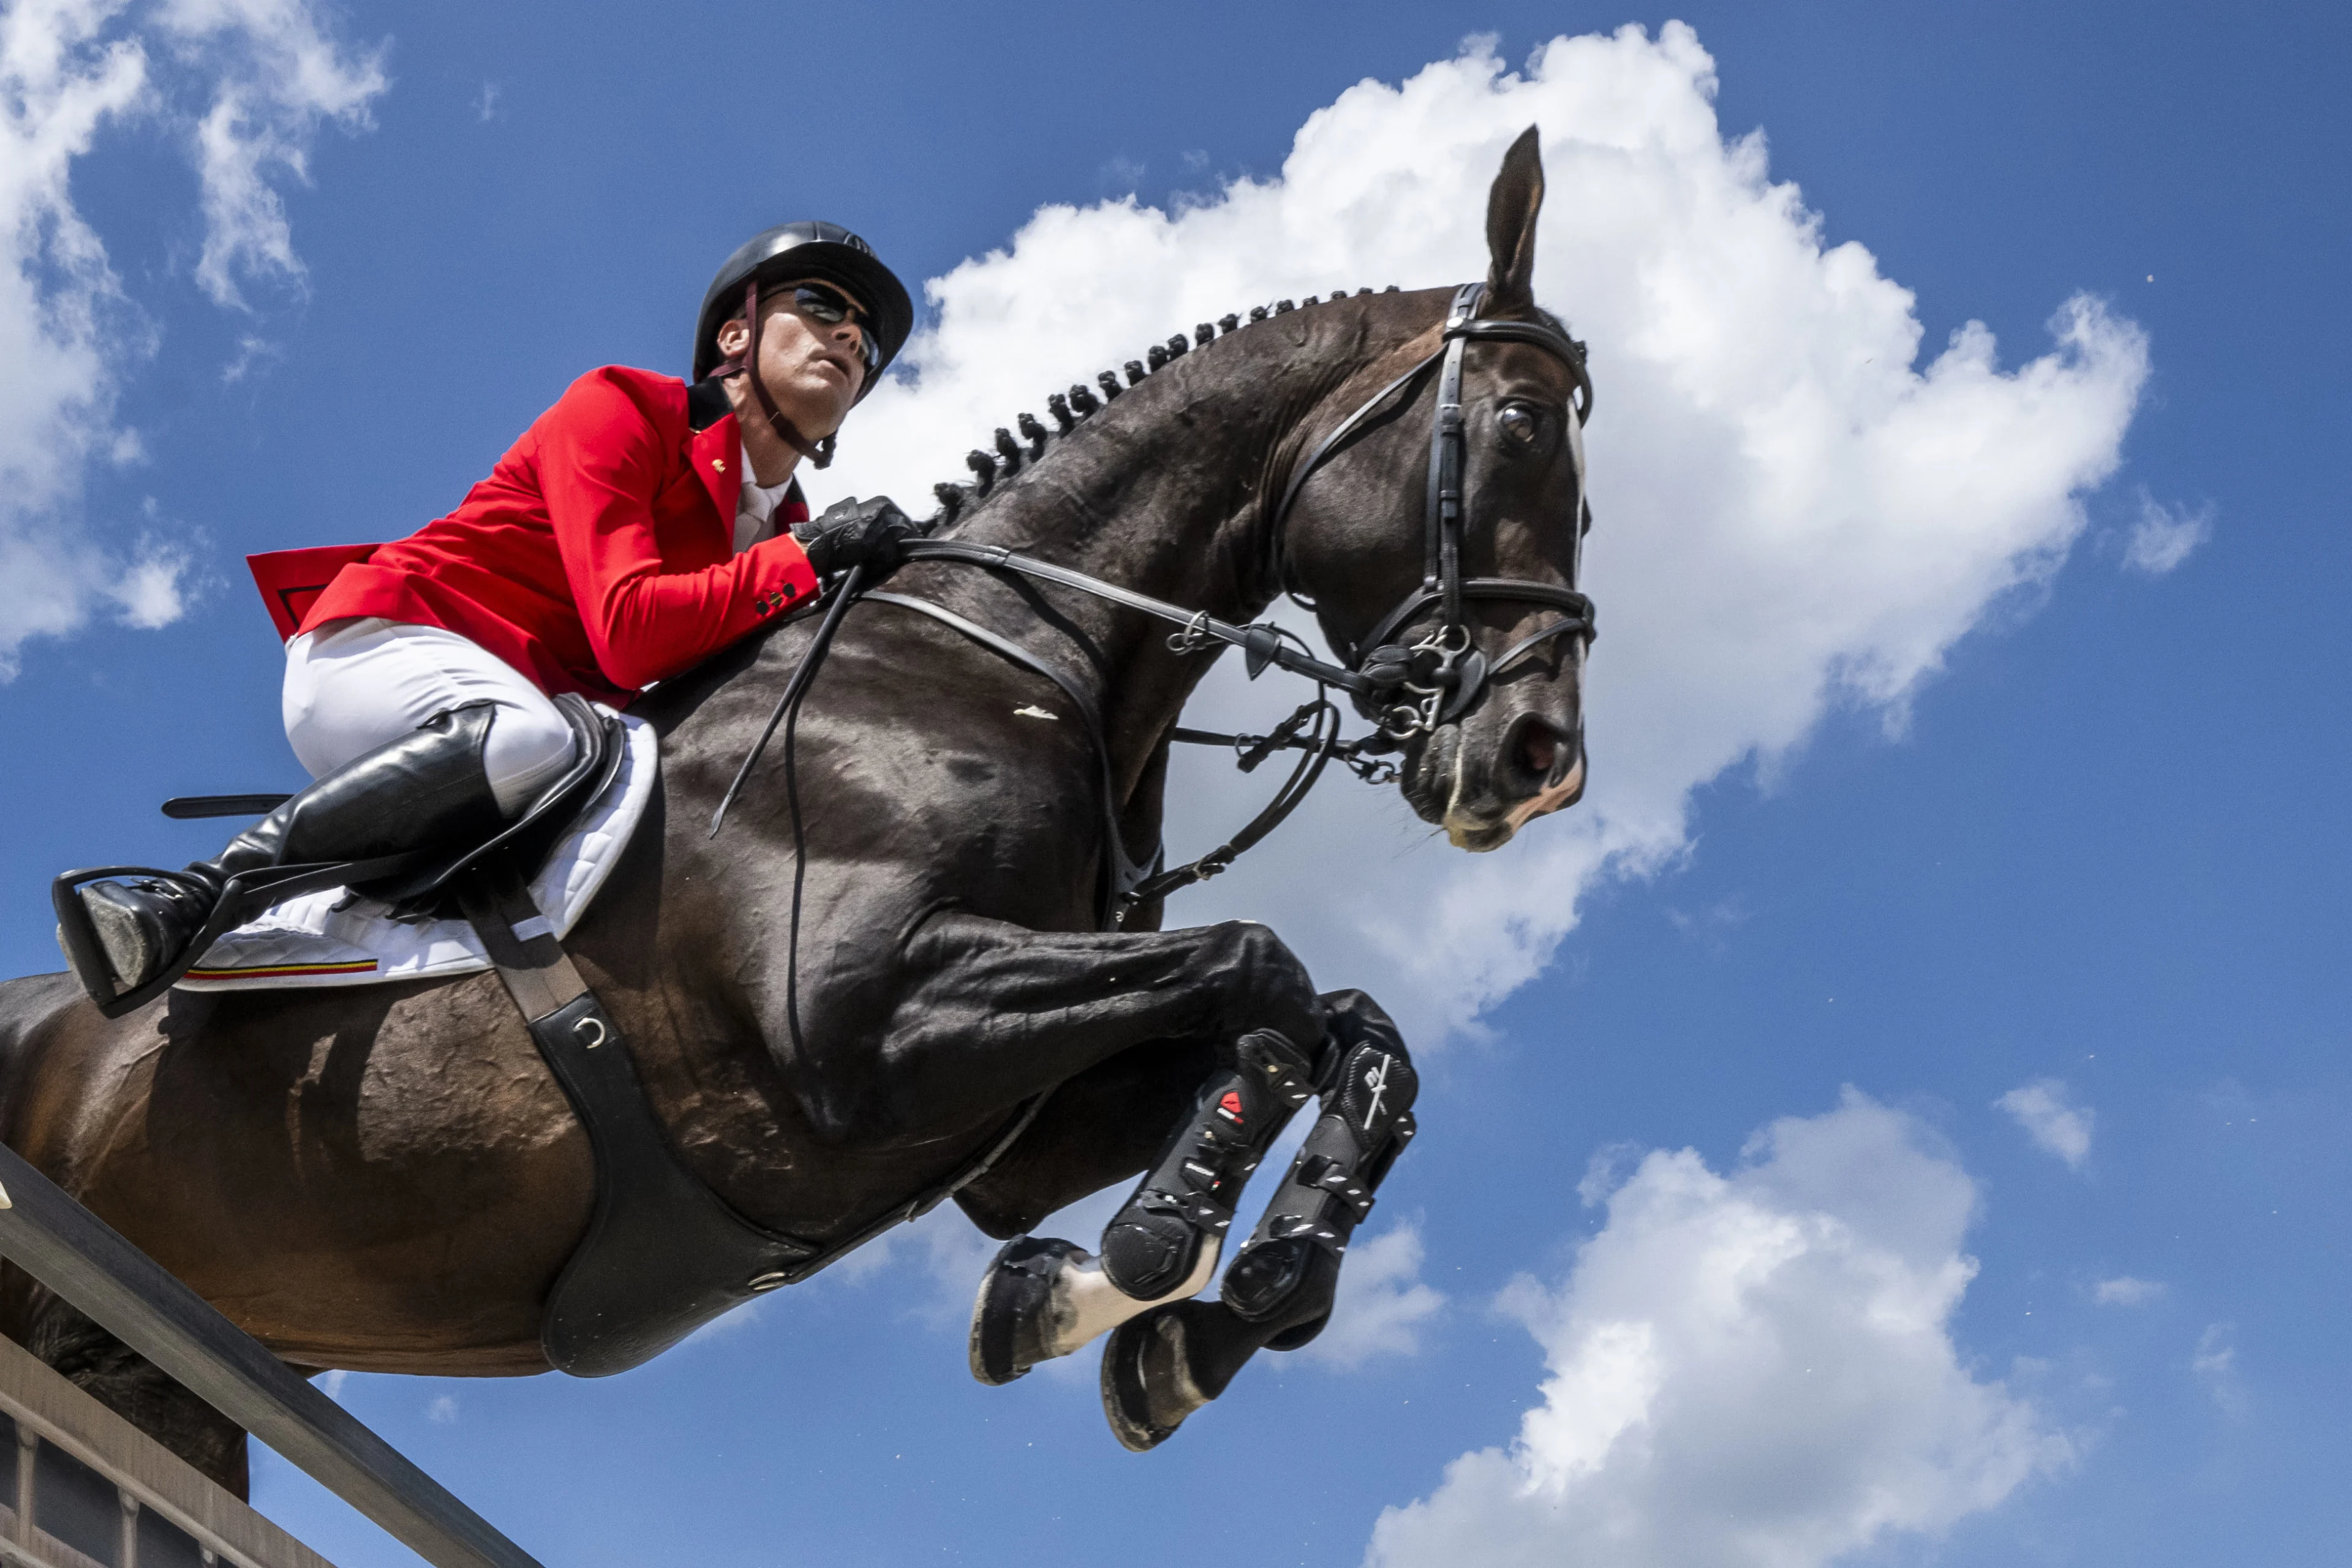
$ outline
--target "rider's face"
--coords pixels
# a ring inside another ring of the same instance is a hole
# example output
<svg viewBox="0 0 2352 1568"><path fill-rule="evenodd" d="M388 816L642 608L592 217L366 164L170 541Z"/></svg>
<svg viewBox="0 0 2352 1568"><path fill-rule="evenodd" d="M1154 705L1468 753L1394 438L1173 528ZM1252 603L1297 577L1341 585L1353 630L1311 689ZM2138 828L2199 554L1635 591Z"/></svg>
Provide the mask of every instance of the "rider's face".
<svg viewBox="0 0 2352 1568"><path fill-rule="evenodd" d="M810 283L811 297L804 301L798 283L790 280L762 286L759 373L781 411L811 439L819 439L836 431L865 383L866 331L864 309L830 283ZM743 352L749 331L740 320L724 323L718 335L719 351L730 359ZM851 306L850 314L841 315L841 303ZM826 322L824 315L840 315L842 319Z"/></svg>

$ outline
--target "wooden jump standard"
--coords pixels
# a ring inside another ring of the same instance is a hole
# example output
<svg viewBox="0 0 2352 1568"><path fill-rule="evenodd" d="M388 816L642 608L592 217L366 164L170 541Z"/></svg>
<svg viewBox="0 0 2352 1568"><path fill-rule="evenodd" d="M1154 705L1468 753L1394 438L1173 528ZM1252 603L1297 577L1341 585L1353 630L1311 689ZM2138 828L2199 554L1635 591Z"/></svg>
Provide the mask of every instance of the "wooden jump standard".
<svg viewBox="0 0 2352 1568"><path fill-rule="evenodd" d="M436 1568L541 1568L530 1557L377 1436L5 1145L0 1145L0 1255L16 1263L257 1438L310 1475ZM0 1539L0 1562L23 1565L44 1561L27 1552L32 1437L48 1437L131 1477L122 1492L174 1518L174 1530L201 1542L209 1534L257 1568L324 1568L322 1561L273 1528L267 1556L197 1510L235 1500L211 1488L209 1503L184 1482L202 1479L182 1467L169 1477L180 1491L163 1489L140 1468L169 1454L121 1422L119 1433L87 1417L110 1415L58 1378L55 1386L11 1377L0 1385L0 1405L18 1425L16 1540ZM0 1340L26 1366L0 1352L0 1373L48 1371L27 1353ZM135 1555L134 1523L125 1522L124 1564ZM51 1397L60 1389L84 1400L84 1408ZM101 1439L119 1443L120 1455L96 1452ZM244 1510L239 1529L268 1522Z"/></svg>

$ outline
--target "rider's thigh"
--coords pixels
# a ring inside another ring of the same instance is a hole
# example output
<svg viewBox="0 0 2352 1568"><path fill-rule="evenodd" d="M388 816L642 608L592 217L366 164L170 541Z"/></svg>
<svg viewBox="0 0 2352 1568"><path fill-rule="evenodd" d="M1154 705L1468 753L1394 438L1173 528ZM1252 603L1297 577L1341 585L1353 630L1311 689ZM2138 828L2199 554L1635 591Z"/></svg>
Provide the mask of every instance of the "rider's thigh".
<svg viewBox="0 0 2352 1568"><path fill-rule="evenodd" d="M304 767L317 777L415 730L438 713L465 702L491 700L501 709L490 731L483 762L500 809L514 815L560 775L574 755L573 732L553 702L521 673L462 636L438 627L362 618L328 624L289 643L282 710L289 741Z"/></svg>

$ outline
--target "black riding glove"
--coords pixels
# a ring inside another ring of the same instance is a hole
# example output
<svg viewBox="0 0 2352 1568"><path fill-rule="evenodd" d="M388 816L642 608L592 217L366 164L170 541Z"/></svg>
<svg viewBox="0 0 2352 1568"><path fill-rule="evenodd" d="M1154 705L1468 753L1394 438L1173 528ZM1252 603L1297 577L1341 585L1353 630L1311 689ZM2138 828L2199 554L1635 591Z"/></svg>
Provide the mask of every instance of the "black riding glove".
<svg viewBox="0 0 2352 1568"><path fill-rule="evenodd" d="M861 500L852 498L836 502L815 519L795 525L793 532L819 577L828 577L856 565L865 565L867 583L883 580L902 563L904 541L919 534L919 529L886 496Z"/></svg>

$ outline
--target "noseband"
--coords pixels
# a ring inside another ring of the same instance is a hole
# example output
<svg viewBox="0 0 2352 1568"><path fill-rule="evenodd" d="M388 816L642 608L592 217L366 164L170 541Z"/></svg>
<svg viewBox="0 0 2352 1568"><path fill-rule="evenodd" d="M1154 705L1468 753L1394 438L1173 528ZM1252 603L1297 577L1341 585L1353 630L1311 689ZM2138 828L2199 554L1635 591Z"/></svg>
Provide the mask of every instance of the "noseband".
<svg viewBox="0 0 2352 1568"><path fill-rule="evenodd" d="M1575 636L1588 646L1595 635L1593 603L1575 587L1590 511L1583 500L1585 471L1580 431L1592 408L1592 390L1582 345L1548 322L1478 318L1486 285L1473 282L1456 289L1438 350L1374 393L1318 443L1293 472L1268 527L1271 572L1277 585L1297 596L1286 551L1287 517L1307 479L1374 422L1371 416L1438 367L1437 395L1431 438L1422 581L1360 640L1339 650L1355 681L1343 682L1361 716L1377 721L1381 738L1398 746L1467 712L1503 669L1536 647L1561 636ZM1569 435L1580 499L1569 583L1563 585L1520 578L1462 576L1463 490L1466 447L1461 390L1465 351L1472 342L1514 342L1540 348L1559 361L1573 377ZM1491 661L1474 644L1463 606L1467 600L1502 600L1557 606L1564 616L1524 637ZM1434 605L1441 612L1437 622L1412 644L1390 640Z"/></svg>

